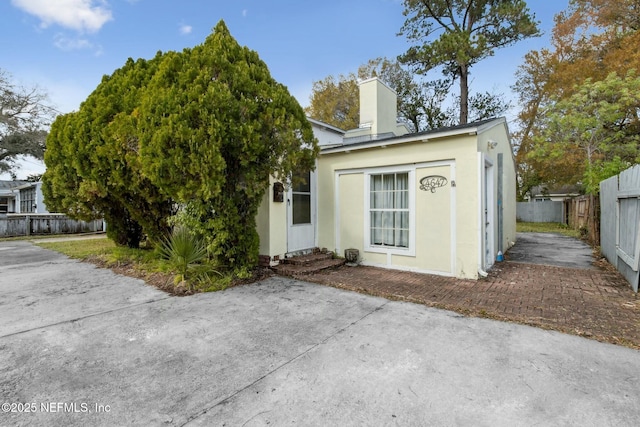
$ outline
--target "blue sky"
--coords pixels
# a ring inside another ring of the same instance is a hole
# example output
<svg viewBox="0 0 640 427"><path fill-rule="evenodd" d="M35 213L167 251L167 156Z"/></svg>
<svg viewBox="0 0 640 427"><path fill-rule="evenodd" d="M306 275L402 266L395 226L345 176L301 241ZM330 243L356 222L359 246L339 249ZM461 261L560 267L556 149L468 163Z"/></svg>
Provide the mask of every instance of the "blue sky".
<svg viewBox="0 0 640 427"><path fill-rule="evenodd" d="M30 87L36 85L49 94L50 101L62 113L77 110L81 102L95 89L103 75L110 74L125 63L127 58L152 58L157 51L179 50L202 43L220 19L225 21L231 33L238 42L256 51L269 67L273 77L287 86L303 107L308 105L313 82L331 75L348 74L370 59L380 57L394 58L410 47L405 38L397 34L404 21L402 1L398 0L326 0L322 1L286 0L5 0L0 2L0 68L12 75L15 83ZM514 74L525 53L548 45L554 15L567 7L568 0L529 0L529 5L545 33L542 37L521 42L517 45L496 51L496 55L471 68L471 91L490 91L512 96L510 87L514 82ZM18 173L19 178L44 171L44 165L32 159L27 159Z"/></svg>

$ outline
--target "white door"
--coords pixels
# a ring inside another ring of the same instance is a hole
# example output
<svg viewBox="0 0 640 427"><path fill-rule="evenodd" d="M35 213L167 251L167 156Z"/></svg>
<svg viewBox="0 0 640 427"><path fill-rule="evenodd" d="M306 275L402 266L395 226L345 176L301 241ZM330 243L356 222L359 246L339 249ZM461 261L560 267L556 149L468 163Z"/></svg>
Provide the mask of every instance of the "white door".
<svg viewBox="0 0 640 427"><path fill-rule="evenodd" d="M288 213L288 231L287 235L288 243L288 252L294 252L314 248L316 245L315 231L316 215L316 173L308 171L297 173L297 176L303 179L301 183L291 187L287 195Z"/></svg>

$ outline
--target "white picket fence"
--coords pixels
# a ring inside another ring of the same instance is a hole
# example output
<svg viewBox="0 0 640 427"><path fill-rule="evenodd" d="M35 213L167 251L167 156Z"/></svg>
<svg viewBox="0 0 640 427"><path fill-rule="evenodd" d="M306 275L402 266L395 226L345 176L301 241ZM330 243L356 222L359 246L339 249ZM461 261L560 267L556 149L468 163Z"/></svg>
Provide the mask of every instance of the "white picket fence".
<svg viewBox="0 0 640 427"><path fill-rule="evenodd" d="M618 269L630 283L633 290L637 293L640 278L639 274L640 266L640 165L636 165L617 176L612 177L600 183L601 227L600 233L601 251L608 261Z"/></svg>

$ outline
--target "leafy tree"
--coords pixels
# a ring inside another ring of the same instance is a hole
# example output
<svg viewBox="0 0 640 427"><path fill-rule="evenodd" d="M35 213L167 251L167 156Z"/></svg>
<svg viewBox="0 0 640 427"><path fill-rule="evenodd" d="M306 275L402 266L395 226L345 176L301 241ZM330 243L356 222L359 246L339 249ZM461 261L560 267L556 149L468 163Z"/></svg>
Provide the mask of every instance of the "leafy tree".
<svg viewBox="0 0 640 427"><path fill-rule="evenodd" d="M519 105L523 106L518 114L519 130L513 135L517 146L517 160L519 180L519 196L523 197L531 187L542 183L577 184L576 180L583 176L584 159L582 151L573 150L571 145L566 145L567 151L562 155L551 158L529 155L534 152L547 123L544 114L555 103L569 98L579 91L583 83L588 79L594 82L604 80L612 71L621 76L633 69L640 69L640 51L636 48L640 43L640 34L637 24L640 20L640 9L636 0L570 0L568 9L556 16L551 48L529 52L516 74L517 82L513 87L519 98Z"/></svg>
<svg viewBox="0 0 640 427"><path fill-rule="evenodd" d="M75 217L105 216L111 236L119 243L135 247L144 233L157 243L168 230L168 218L173 212L174 202L184 204L193 231L206 239L210 251L237 272L243 272L257 263L258 245L255 217L272 175L286 181L295 169L313 169L317 148L311 127L300 107L284 86L276 82L256 53L237 44L222 20L203 44L180 52L159 53L151 60L128 60L124 67L107 76L82 105L78 112L63 116L53 125L50 147L45 157L48 167L44 177L46 201Z"/></svg>
<svg viewBox="0 0 640 427"><path fill-rule="evenodd" d="M511 107L510 102L505 99L503 94L493 94L489 92L483 92L472 95L469 99L469 115L470 121L479 121L501 116Z"/></svg>
<svg viewBox="0 0 640 427"><path fill-rule="evenodd" d="M47 104L47 95L37 88L23 88L12 83L10 75L4 71L0 69L0 173L7 172L15 177L15 160L22 155L31 156L41 160L43 158L47 129L57 112Z"/></svg>
<svg viewBox="0 0 640 427"><path fill-rule="evenodd" d="M512 88L518 95L518 104L522 107L518 115L519 128L513 133L514 147L516 151L516 161L518 180L518 200L522 202L533 187L543 184L542 171L547 164L543 161L539 162L527 156L535 147L534 137L537 129L541 128L541 110L549 104L551 95L548 90L550 80L551 68L547 66L549 51L545 50L539 52L535 51L527 53L525 60L516 73L516 83Z"/></svg>
<svg viewBox="0 0 640 427"><path fill-rule="evenodd" d="M239 45L231 35L224 22L220 21L203 44L179 53L168 53L141 96L140 108L130 117L138 132L142 172L169 197L188 206L198 225L197 233L205 237L210 251L239 274L257 264L259 244L255 219L258 208L268 187L270 175L285 181L296 170L313 169L318 147L303 110L283 85L272 78L266 65L254 51Z"/></svg>
<svg viewBox="0 0 640 427"><path fill-rule="evenodd" d="M419 73L425 73L437 67L443 67L444 74L452 79L459 79L460 89L460 105L459 124L467 124L469 116L469 94L468 77L472 66L485 58L494 54L495 49L511 45L523 39L539 35L535 17L531 15L525 1L521 0L404 0L404 14L407 18L400 33L416 44L398 58L401 62L411 65Z"/></svg>
<svg viewBox="0 0 640 427"><path fill-rule="evenodd" d="M321 80L313 82L312 89L312 94L310 98L310 106L305 109L306 113L315 119L322 121L338 128L346 130L357 128L359 124L359 95L357 81L357 77L352 73L346 76L341 74L337 79L333 76L329 76Z"/></svg>
<svg viewBox="0 0 640 427"><path fill-rule="evenodd" d="M79 163L86 161L88 154L84 149L84 145L80 138L83 134L77 112L59 116L53 124L48 137L47 149L45 153L45 162L47 168L43 177L42 191L48 208L66 214L70 217L85 220L104 218L107 223L107 234L116 244L131 247L138 247L139 243L143 237L142 227L131 218L131 214L114 198L109 197L107 193L100 191L95 183L84 179L78 174L81 169Z"/></svg>
<svg viewBox="0 0 640 427"><path fill-rule="evenodd" d="M377 76L398 94L398 111L399 119L404 121L415 131L421 131L446 126L450 122L442 105L449 94L450 82L446 80L440 80L425 82L416 80L414 75L404 68L398 62L383 58L375 58L360 66L356 73L351 73L337 77L329 76L313 83L310 105L304 110L309 116L345 130L357 128L359 124L359 99L358 80L364 80Z"/></svg>
<svg viewBox="0 0 640 427"><path fill-rule="evenodd" d="M360 66L358 70L358 79L363 80L377 76L396 92L398 96L398 111L399 119L403 120L416 132L433 129L449 125L450 120L443 106L445 101L449 94L451 82L445 79L440 79L432 81L418 80L415 75L396 61L392 61L386 58L378 58L367 61L368 63Z"/></svg>
<svg viewBox="0 0 640 427"><path fill-rule="evenodd" d="M46 204L49 210L67 214L73 218L86 219L95 219L93 209L79 198L80 179L73 164L76 154L75 138L78 133L75 119L78 112L59 115L53 123L47 138L48 142L44 158L47 168L43 176L43 182L42 189Z"/></svg>
<svg viewBox="0 0 640 427"><path fill-rule="evenodd" d="M426 81L419 87L420 92L410 95L412 102L408 103L409 106L414 106L415 108L408 111L413 111L415 115L410 116L405 109L404 113L408 120L413 123L417 131L424 131L436 129L454 124L449 110L443 106L449 94L452 83L452 81L445 79L437 79L435 80Z"/></svg>
<svg viewBox="0 0 640 427"><path fill-rule="evenodd" d="M588 80L570 97L552 104L544 112L544 132L538 137L535 150L530 153L531 157L542 158L552 160L565 157L569 153L579 166L570 169L576 176L572 177L573 182L583 182L588 193L597 193L600 181L618 173L640 160L640 79L632 70L624 77L619 77L616 73L612 73L603 80L594 82Z"/></svg>
<svg viewBox="0 0 640 427"><path fill-rule="evenodd" d="M360 66L357 71L357 75L353 73L339 76L337 85L334 77L330 76L318 82L314 82L310 106L304 109L309 116L343 129L353 129L359 125L359 104L358 81L378 77L398 94L398 118L406 123L414 131L419 132L458 124L453 107L446 108L446 104L450 99L451 80L445 79L427 80L418 78L398 62L383 58L375 58ZM469 100L470 117L474 120L480 120L501 115L511 106L504 100L503 96L486 92L472 95ZM454 103L459 104L459 98Z"/></svg>
<svg viewBox="0 0 640 427"><path fill-rule="evenodd" d="M163 56L159 53L152 61L128 59L124 67L105 77L97 88L82 104L78 112L60 117L54 124L49 141L50 147L44 156L47 167L44 177L43 191L48 205L77 218L104 217L108 225L107 234L118 244L137 247L145 234L151 241L158 242L170 230L166 220L173 212L173 202L141 173L137 131L129 118L135 113L140 96Z"/></svg>

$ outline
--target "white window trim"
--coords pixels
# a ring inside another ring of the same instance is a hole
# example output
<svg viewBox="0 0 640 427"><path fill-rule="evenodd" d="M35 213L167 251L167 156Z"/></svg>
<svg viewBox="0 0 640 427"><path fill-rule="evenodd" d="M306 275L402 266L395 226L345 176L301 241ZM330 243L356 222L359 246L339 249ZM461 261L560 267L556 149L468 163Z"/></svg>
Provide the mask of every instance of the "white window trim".
<svg viewBox="0 0 640 427"><path fill-rule="evenodd" d="M416 202L415 185L415 164L408 167L406 166L386 167L364 170L364 177L365 183L364 188L365 192L364 197L364 252L380 253L392 255L415 256L416 250L416 221L415 206ZM370 193L371 175L388 174L393 173L408 173L409 207L409 248L391 247L384 247L371 244Z"/></svg>

